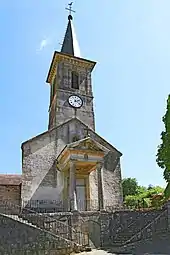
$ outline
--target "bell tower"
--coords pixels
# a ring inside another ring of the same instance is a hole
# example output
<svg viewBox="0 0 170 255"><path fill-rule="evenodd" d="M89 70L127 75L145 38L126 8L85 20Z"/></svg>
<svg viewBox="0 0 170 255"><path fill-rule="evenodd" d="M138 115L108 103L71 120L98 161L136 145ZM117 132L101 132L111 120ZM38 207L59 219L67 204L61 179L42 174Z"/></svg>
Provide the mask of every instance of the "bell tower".
<svg viewBox="0 0 170 255"><path fill-rule="evenodd" d="M93 94L92 89L91 74L96 62L85 59L81 57L79 47L73 25L71 11L72 13L71 4L69 9L70 13L68 17L68 23L62 46L60 52L56 51L54 53L49 72L47 78L47 82L50 86L50 95L49 118L49 124L48 128L50 129L59 125L67 121L72 118L76 117L86 124L90 128L94 130L95 128L94 112L93 107Z"/></svg>

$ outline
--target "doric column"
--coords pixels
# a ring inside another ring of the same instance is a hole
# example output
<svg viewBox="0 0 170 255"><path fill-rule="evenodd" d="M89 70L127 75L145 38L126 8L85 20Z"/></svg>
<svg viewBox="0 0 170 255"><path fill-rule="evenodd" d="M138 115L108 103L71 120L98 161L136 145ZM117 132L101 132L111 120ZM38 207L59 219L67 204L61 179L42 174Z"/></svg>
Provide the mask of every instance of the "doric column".
<svg viewBox="0 0 170 255"><path fill-rule="evenodd" d="M104 208L103 193L103 184L102 177L102 173L101 169L102 171L103 162L98 162L97 164L97 168L98 184L98 200L99 210L103 210Z"/></svg>
<svg viewBox="0 0 170 255"><path fill-rule="evenodd" d="M75 162L76 161L72 160L70 162L70 171L69 186L69 194L70 204L70 208L72 211L77 210L77 206L76 191L76 178L75 173L76 169L75 166Z"/></svg>

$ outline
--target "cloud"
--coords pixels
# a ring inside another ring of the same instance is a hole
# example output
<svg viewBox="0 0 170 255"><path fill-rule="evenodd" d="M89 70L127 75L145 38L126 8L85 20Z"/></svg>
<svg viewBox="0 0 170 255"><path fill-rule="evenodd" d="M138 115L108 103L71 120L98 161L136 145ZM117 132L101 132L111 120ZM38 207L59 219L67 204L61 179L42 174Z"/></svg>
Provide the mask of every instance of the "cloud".
<svg viewBox="0 0 170 255"><path fill-rule="evenodd" d="M39 48L38 47L37 52L40 52L41 51L50 44L50 42L49 38L45 38L47 39L43 39L40 43Z"/></svg>

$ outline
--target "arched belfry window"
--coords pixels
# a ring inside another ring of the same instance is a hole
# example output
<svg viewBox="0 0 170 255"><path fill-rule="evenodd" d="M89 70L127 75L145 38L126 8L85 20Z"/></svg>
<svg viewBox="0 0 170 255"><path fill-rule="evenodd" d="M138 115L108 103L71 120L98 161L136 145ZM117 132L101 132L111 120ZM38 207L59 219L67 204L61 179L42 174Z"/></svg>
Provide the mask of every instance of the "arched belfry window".
<svg viewBox="0 0 170 255"><path fill-rule="evenodd" d="M73 71L72 70L71 77L71 87L75 89L79 89L79 76L77 72Z"/></svg>

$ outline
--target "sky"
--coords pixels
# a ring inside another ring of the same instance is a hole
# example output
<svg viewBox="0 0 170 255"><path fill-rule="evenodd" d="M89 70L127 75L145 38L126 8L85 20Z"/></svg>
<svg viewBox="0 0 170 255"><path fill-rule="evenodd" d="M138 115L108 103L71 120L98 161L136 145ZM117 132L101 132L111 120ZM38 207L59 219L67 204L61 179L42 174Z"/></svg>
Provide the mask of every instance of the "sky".
<svg viewBox="0 0 170 255"><path fill-rule="evenodd" d="M73 6L76 11L73 22L83 57L97 62L93 75L93 87L95 102L96 132L107 140L123 153L122 160L122 177L135 177L141 185L165 185L163 178L162 170L156 165L156 157L157 147L160 143L160 134L163 129L162 117L165 113L167 97L169 93L170 75L170 0L108 0L104 1L90 0L75 0ZM7 0L0 0L0 54L1 58L0 65L0 115L1 119L0 132L0 173L21 173L21 143L47 130L48 124L49 90L49 85L45 83L54 50L60 50L67 24L67 8L68 1L17 0L13 1Z"/></svg>

